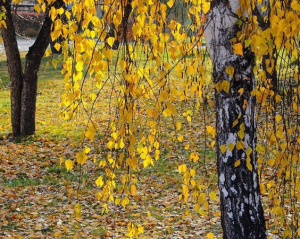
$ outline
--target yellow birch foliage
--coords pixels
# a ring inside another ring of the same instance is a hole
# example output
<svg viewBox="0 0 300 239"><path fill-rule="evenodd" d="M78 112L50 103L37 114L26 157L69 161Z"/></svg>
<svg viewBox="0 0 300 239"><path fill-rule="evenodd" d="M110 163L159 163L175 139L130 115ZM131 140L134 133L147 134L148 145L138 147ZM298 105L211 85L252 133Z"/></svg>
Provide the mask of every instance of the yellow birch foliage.
<svg viewBox="0 0 300 239"><path fill-rule="evenodd" d="M52 41L60 38L67 39L55 47L63 49L63 69L65 88L62 98L63 116L66 120L74 118L80 112L87 114L87 130L82 136L83 150L77 154L77 163L83 167L90 158L84 147L87 140L94 141L99 135L100 122L106 125L105 140L107 151L103 153L103 158L96 160L101 175L95 182L98 188L97 199L103 202L104 212L109 202L125 207L129 202L129 197L138 193L138 181L136 175L141 169L152 165L161 157L161 153L166 144L162 142L163 122L172 122L174 126L174 134L169 137L187 152L186 162L177 168L182 177L182 192L178 199L184 203L195 202L195 210L203 217L208 216L210 206L218 202L216 187L211 179L212 174L198 175L197 165L206 156L198 153L196 148L185 143L184 128L193 126L195 112L192 106L184 103L194 100L196 108L201 112L203 105L213 107L213 91L210 77L212 66L208 59L203 42L203 31L205 16L210 7L210 2L203 0L162 1L156 0L103 0L101 7L101 15L97 14L95 0L80 1L67 0L71 10L50 8L50 12L53 22ZM297 233L295 228L298 224L299 176L299 123L296 116L300 114L299 99L299 40L299 3L295 1L270 1L270 7L262 6L261 12L269 11L262 20L258 18L253 9L262 4L261 0L253 1L241 0L241 9L248 11L247 24L233 41L233 52L242 56L245 48L250 48L256 57L255 75L257 79L257 88L251 93L257 97L259 111L265 118L258 117L259 143L257 147L261 177L261 192L268 197L266 205L271 205L267 210L274 218L271 222L276 228L276 222L285 227L284 237L289 238ZM206 122L204 127L205 147L214 148L215 128ZM103 113L103 119L93 119L93 112L97 110L97 105L109 102L109 109ZM277 71L277 84L287 85L286 81L293 82L291 89L271 87L274 82L267 76ZM138 236L143 231L141 227L129 223L128 230L128 237ZM228 82L224 81L215 86L217 90L229 91ZM186 19L179 19L176 9L180 6L185 10ZM231 150L235 147L244 148L241 142L236 145L224 145L224 150ZM127 23L124 18L128 3L132 6ZM229 67L225 72L232 77L235 75L234 69ZM36 8L43 11L45 2L41 0ZM74 168L71 160L65 162L68 170ZM112 49L117 40L120 44L117 50ZM185 105L184 111L177 105ZM266 28L262 28L262 23L267 24ZM210 171L217 172L213 166ZM241 16L241 21L245 20L245 16ZM235 167L240 166L237 160ZM62 14L67 19L62 20Z"/></svg>

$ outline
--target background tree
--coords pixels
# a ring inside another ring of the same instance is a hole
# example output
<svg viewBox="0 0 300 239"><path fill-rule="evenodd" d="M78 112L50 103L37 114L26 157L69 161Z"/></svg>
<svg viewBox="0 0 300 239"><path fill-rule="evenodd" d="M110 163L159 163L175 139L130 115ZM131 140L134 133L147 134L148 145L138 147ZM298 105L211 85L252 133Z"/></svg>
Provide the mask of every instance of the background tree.
<svg viewBox="0 0 300 239"><path fill-rule="evenodd" d="M33 45L29 49L28 53L26 55L24 70L23 69L19 52L11 10L12 0L0 1L1 11L6 14L2 16L1 33L5 48L7 58L8 70L11 83L11 119L13 134L15 136L24 136L34 134L35 130L35 117L37 92L38 72L42 59L49 44L51 39L50 35L52 22L49 16L49 12L52 7L58 9L64 6L64 2L62 0L52 1L48 1L48 4L45 10L45 18L40 31Z"/></svg>

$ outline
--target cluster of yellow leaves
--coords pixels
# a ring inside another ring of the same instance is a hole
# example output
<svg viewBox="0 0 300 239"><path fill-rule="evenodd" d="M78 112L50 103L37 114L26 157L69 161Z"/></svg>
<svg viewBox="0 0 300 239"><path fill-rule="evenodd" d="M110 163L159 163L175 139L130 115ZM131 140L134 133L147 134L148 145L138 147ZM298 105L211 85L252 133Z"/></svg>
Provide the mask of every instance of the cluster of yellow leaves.
<svg viewBox="0 0 300 239"><path fill-rule="evenodd" d="M62 48L64 64L62 71L64 75L65 91L63 95L63 106L67 108L63 113L66 120L75 117L79 107L88 115L87 129L82 138L82 142L86 139L94 141L96 137L97 123L92 114L97 100L115 99L109 106L115 111L108 115L107 152L103 158L96 160L101 175L94 181L98 188L97 198L103 202L103 213L108 212L106 200L125 207L129 202L129 196L119 197L118 193L135 196L137 192L137 181L133 174L144 167L152 166L161 156L161 118L176 119L178 112L176 105L194 97L203 100L205 93L207 70L203 67L204 53L201 49L203 25L205 18L203 14L209 12L210 2L203 0L184 0L191 25L185 26L174 16L168 14L176 5L177 1L170 0L165 3L158 0L133 0L131 4L133 9L129 23L132 34L131 39L121 40L119 29L123 27L122 21L127 0L121 1L104 0L101 9L101 18L97 13L94 1L79 1L68 0L68 4L73 3L72 11L51 8L50 15L54 23L51 37L53 41L60 38L69 40L55 45L56 50ZM272 72L277 65L272 57L274 49L280 51L283 47L296 58L298 57L298 48L295 40L298 34L299 16L299 3L293 0L290 6L281 1L271 1L270 27L264 30L258 26L257 17L250 14L249 24L243 28L234 41L232 51L237 55L243 56L245 47L250 46L259 61L269 54L268 71ZM216 193L210 190L203 177L197 176L197 170L187 163L179 166L178 171L183 177L182 193L178 198L186 203L189 199L196 201L195 210L203 216L207 214L210 203L216 201ZM269 159L268 166L275 167L281 165L277 175L283 175L285 169L291 169L298 163L294 156L300 149L291 143L285 144L278 140L285 134L284 126L280 125L275 132L268 131L266 134L271 145L279 146L284 153L275 152L276 158ZM257 66L254 72L264 84L252 92L262 106L268 105L269 97L274 96L277 103L281 102L280 96L270 89L265 72ZM251 148L245 148L244 138L245 134L243 125L238 131L239 141L235 144L222 145L220 148L223 153L234 148L246 150L246 166L252 171ZM230 80L223 80L216 84L216 91L230 93ZM85 148L76 155L77 163L83 166L89 158ZM192 125L193 110L187 109L182 115L188 125ZM256 1L241 1L241 6L250 13ZM130 225L128 237L134 237L141 232L138 226ZM188 157L191 164L199 162L199 155L192 150ZM74 160L69 159L64 162L68 171L74 168ZM225 71L231 79L235 73L234 67L230 66ZM44 1L39 1L36 10L45 12ZM293 109L299 113L299 103L295 97L292 104ZM206 132L215 138L216 130L209 125ZM118 51L111 49L117 39L121 41ZM283 117L276 113L275 122L282 125ZM181 133L175 137L183 145L185 138ZM182 129L183 125L175 120L174 124L177 131ZM104 94L104 87L111 87L110 96ZM286 173L287 180L296 176L292 169L290 174ZM68 21L64 22L60 18L64 13ZM278 214L284 215L284 210L274 210ZM241 163L241 158L233 166L238 167ZM270 190L270 195L274 196L277 192ZM294 78L298 80L298 73L294 73ZM179 85L174 79L182 79ZM114 172L124 168L118 175ZM207 238L213 238L213 234L208 234ZM238 119L233 124L233 128L238 123ZM243 95L243 88L239 93ZM190 149L186 144L185 149ZM191 30L195 34L189 34ZM248 102L244 102L245 108Z"/></svg>
<svg viewBox="0 0 300 239"><path fill-rule="evenodd" d="M1 10L0 13L0 28L4 27L5 29L7 28L6 21L5 22L6 18L6 10L4 6L1 6L0 9ZM0 44L2 44L2 36L0 36Z"/></svg>
<svg viewBox="0 0 300 239"><path fill-rule="evenodd" d="M253 7L244 0L242 5L251 13L255 5L262 5L262 13L269 11L264 18L265 24L269 24L267 28L261 28L257 16L251 15L251 23L242 31L238 37L243 43L245 47L250 47L255 54L258 63L254 70L255 75L258 79L258 86L252 93L256 98L259 105L260 113L263 113L267 119L257 119L265 125L258 124L258 129L259 135L262 139L256 148L259 156L258 161L262 176L263 183L260 184L261 193L267 195L270 201L270 205L269 212L272 213L273 221L273 225L278 224L286 229L282 234L282 238L290 238L296 235L292 227L296 227L298 219L294 216L288 217L286 215L297 214L299 210L293 201L299 200L299 173L297 169L299 164L299 153L300 147L299 126L295 125L296 120L295 115L299 114L299 87L295 87L299 81L299 66L293 66L292 61L299 58L299 47L298 43L300 18L299 17L300 5L298 1L277 1L271 0L269 9L263 5L263 1L252 1ZM251 171L252 167L248 155L252 153L252 149L246 151L247 157L247 166ZM277 82L267 76L271 74L276 75ZM285 87L289 85L290 90L280 88L281 81ZM240 159L234 163L236 167L240 165ZM283 60L287 62L285 64L279 63Z"/></svg>
<svg viewBox="0 0 300 239"><path fill-rule="evenodd" d="M130 238L135 238L139 237L139 235L143 234L144 230L143 226L139 225L140 224L136 225L134 224L130 222L129 224L128 222L128 233L125 235Z"/></svg>

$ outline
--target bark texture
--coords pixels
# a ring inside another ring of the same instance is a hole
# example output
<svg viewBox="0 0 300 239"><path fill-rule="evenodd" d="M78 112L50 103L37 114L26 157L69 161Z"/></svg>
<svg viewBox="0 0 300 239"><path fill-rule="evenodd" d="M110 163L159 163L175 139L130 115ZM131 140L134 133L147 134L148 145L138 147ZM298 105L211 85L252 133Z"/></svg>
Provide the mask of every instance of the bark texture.
<svg viewBox="0 0 300 239"><path fill-rule="evenodd" d="M255 120L256 108L256 99L250 94L255 87L255 80L253 74L254 56L250 49L243 49L243 55L238 55L233 53L233 44L231 40L236 37L239 28L237 24L238 17L236 13L239 8L239 0L223 1L219 0L213 1L211 10L207 18L205 34L207 44L214 66L213 76L216 84L222 85L222 82L229 82L229 89L220 87L215 92L217 121L216 127L217 131L217 152L218 184L220 192L221 210L221 221L223 229L223 239L267 239L266 232L264 214L260 199L260 194L256 158L256 124ZM231 77L226 71L229 66L234 68L234 73Z"/></svg>
<svg viewBox="0 0 300 239"><path fill-rule="evenodd" d="M51 39L50 35L51 25L52 24L47 10L45 14L45 18L41 29L34 44L30 47L26 57L24 73L22 67L21 60L15 35L15 30L11 13L11 1L7 0L4 4L1 0L0 7L4 6L6 13L6 22L7 28L2 27L1 30L7 58L8 70L11 83L11 115L13 134L15 136L24 136L34 134L35 130L35 122L36 100L37 93L38 71L43 57ZM52 5L57 8L62 7L65 3L61 0L58 0Z"/></svg>
<svg viewBox="0 0 300 239"><path fill-rule="evenodd" d="M10 1L5 1L7 2L0 1L0 8L4 7L6 11L6 23L7 29L1 26L1 33L6 52L8 68L8 72L10 77L11 85L11 120L13 132L13 135L20 135L21 131L20 132L21 110L21 99L23 80L23 74L22 69L21 60L16 39L15 30L12 18Z"/></svg>
<svg viewBox="0 0 300 239"><path fill-rule="evenodd" d="M42 59L49 44L51 39L50 34L51 25L51 21L47 13L43 25L35 42L30 48L26 56L25 71L24 70L23 86L21 100L21 135L29 135L34 134L35 130L35 122L36 100L37 92L38 72Z"/></svg>

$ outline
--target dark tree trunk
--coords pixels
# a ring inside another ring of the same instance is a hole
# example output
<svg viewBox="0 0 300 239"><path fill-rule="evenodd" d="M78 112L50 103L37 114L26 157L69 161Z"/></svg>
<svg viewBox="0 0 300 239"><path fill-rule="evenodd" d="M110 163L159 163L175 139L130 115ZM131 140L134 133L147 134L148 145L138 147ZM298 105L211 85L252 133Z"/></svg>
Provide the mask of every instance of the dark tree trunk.
<svg viewBox="0 0 300 239"><path fill-rule="evenodd" d="M275 44L273 42L273 47L272 51L265 55L263 55L262 62L262 67L265 73L266 80L268 80L270 84L270 89L274 91L275 93L279 93L278 90L278 83L276 66L278 58L278 56ZM262 5L257 6L254 8L253 13L257 18L258 23L261 29L265 31L266 29L270 28L271 24L270 19L270 12L271 12L270 8L270 3L269 1L265 1L260 4ZM275 38L271 40L274 42ZM265 9L264 11L261 9Z"/></svg>
<svg viewBox="0 0 300 239"><path fill-rule="evenodd" d="M6 1L4 4L2 0L0 3L0 8L4 6L6 11L6 22L7 28L1 27L1 35L2 35L7 57L8 72L10 77L11 85L11 120L13 132L13 135L18 136L21 132L20 126L21 116L21 99L23 79L23 74L22 69L21 60L16 39L15 31L11 13L11 8L10 1Z"/></svg>
<svg viewBox="0 0 300 239"><path fill-rule="evenodd" d="M35 120L36 102L37 90L38 72L42 59L49 44L51 39L50 34L51 25L51 21L47 13L43 25L35 42L29 49L29 51L26 56L25 71L24 73L21 106L21 135L29 135L34 134L35 130Z"/></svg>
<svg viewBox="0 0 300 239"><path fill-rule="evenodd" d="M274 93L279 93L278 88L277 72L276 67L277 59L277 55L276 50L274 45L273 51L269 54L271 54L271 57L268 53L268 55L264 55L262 61L262 67L266 75L266 80L270 81L270 89L274 91Z"/></svg>
<svg viewBox="0 0 300 239"><path fill-rule="evenodd" d="M35 116L36 106L37 86L38 76L37 74L43 57L51 39L50 35L51 25L51 20L48 14L48 10L46 11L43 25L35 42L30 48L26 56L25 69L23 73L20 55L19 52L15 35L15 30L12 18L10 5L11 1L6 1L4 4L1 0L0 7L4 5L6 12L6 22L7 28L1 27L1 33L3 38L7 59L8 68L11 84L11 115L13 134L15 137L20 136L25 136L34 134L35 130ZM57 0L53 5L54 7L59 8L63 7L65 3L61 0Z"/></svg>
<svg viewBox="0 0 300 239"><path fill-rule="evenodd" d="M256 141L256 98L250 94L255 87L255 80L253 75L254 55L250 49L243 49L243 54L237 54L233 53L233 44L230 40L236 37L239 27L235 24L237 20L237 16L234 12L234 7L239 5L239 1L230 1L231 7L227 1L213 1L211 10L208 15L205 33L207 43L214 67L213 75L216 86L216 109L217 121L216 125L217 137L217 153L218 183L220 192L221 210L221 221L223 229L223 239L267 239L264 215L260 199L260 194L257 168ZM234 73L228 73L227 68L234 68Z"/></svg>
<svg viewBox="0 0 300 239"><path fill-rule="evenodd" d="M132 0L128 0L125 6L122 5L122 8L124 8L123 12L122 21L117 32L116 32L116 28L114 24L112 23L110 27L110 31L108 33L106 37L106 39L109 37L115 37L115 40L112 47L111 47L113 50L117 50L119 47L121 39L122 40L126 41L127 34L128 28L128 22L130 14L132 11ZM106 45L108 47L110 47L107 43ZM125 1L122 1L122 3L125 3ZM115 34L115 32L116 33L116 37Z"/></svg>

